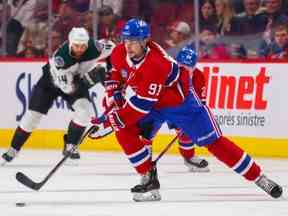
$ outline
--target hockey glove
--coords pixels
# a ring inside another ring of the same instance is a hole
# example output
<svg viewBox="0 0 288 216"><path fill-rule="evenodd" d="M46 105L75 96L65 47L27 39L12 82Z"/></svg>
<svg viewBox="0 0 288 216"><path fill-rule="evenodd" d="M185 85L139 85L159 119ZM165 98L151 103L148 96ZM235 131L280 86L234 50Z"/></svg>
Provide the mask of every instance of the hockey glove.
<svg viewBox="0 0 288 216"><path fill-rule="evenodd" d="M97 83L99 82L103 83L105 78L106 68L102 65L98 64L97 66L90 71L84 74L82 79L84 83L88 89L92 87Z"/></svg>
<svg viewBox="0 0 288 216"><path fill-rule="evenodd" d="M119 90L117 91L115 91L113 97L113 101L115 109L118 109L124 106L125 102L125 98L123 96L121 91Z"/></svg>
<svg viewBox="0 0 288 216"><path fill-rule="evenodd" d="M126 126L124 124L121 120L117 112L115 111L113 111L106 115L102 115L101 117L97 118L92 118L91 123L95 125L104 124L110 124L110 126L115 130L113 131L118 131Z"/></svg>
<svg viewBox="0 0 288 216"><path fill-rule="evenodd" d="M107 121L101 124L99 124L93 128L93 130L89 133L88 137L92 139L100 139L112 133L113 132L113 128L111 127L109 122Z"/></svg>

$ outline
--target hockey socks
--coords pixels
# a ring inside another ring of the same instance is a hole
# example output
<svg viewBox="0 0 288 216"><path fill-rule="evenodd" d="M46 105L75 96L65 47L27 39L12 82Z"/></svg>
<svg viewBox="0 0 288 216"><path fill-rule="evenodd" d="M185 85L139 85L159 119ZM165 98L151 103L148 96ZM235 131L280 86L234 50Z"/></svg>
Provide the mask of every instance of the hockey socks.
<svg viewBox="0 0 288 216"><path fill-rule="evenodd" d="M250 181L254 181L260 176L261 170L261 169L250 156L234 143L225 137L222 136L217 140L213 143L207 146L208 150L219 160L221 161L236 172L241 175L246 179Z"/></svg>
<svg viewBox="0 0 288 216"><path fill-rule="evenodd" d="M189 159L191 158L194 157L195 154L194 143L184 143L179 141L179 143L178 147L180 154L184 157L182 158Z"/></svg>
<svg viewBox="0 0 288 216"><path fill-rule="evenodd" d="M31 132L28 132L24 130L20 127L18 126L13 136L11 143L11 147L16 150L19 151L30 136L31 134Z"/></svg>
<svg viewBox="0 0 288 216"><path fill-rule="evenodd" d="M190 138L180 131L178 130L176 130L177 136L178 136L178 140L179 144L178 147L180 154L184 157L182 158L188 159L192 158L195 154L194 144Z"/></svg>
<svg viewBox="0 0 288 216"><path fill-rule="evenodd" d="M71 121L68 127L67 136L66 140L65 140L67 144L72 144L77 145L80 140L82 135L84 132L86 127L81 126L77 124L72 121Z"/></svg>
<svg viewBox="0 0 288 216"><path fill-rule="evenodd" d="M132 165L136 170L139 174L144 175L151 170L152 167L151 154L150 150L146 142L145 144L139 135L139 129L136 127L129 127L129 126L115 132L116 137L118 141L125 153Z"/></svg>

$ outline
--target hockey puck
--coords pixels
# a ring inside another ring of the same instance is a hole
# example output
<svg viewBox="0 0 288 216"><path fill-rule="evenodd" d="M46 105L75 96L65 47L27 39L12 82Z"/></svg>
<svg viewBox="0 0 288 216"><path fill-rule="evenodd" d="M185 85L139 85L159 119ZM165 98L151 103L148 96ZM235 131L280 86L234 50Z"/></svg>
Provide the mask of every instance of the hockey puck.
<svg viewBox="0 0 288 216"><path fill-rule="evenodd" d="M22 207L26 206L26 203L22 202L19 202L17 203L16 204L17 207Z"/></svg>

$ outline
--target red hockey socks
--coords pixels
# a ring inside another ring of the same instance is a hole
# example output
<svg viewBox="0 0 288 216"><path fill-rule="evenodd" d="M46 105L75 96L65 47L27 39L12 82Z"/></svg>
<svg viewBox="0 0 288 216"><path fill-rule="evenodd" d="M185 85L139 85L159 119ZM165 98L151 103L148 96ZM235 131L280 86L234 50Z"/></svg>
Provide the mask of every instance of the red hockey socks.
<svg viewBox="0 0 288 216"><path fill-rule="evenodd" d="M143 175L150 171L152 167L151 156L149 149L140 138L138 129L134 127L125 127L119 131L115 132L116 136L117 139L122 148L133 166L139 174Z"/></svg>
<svg viewBox="0 0 288 216"><path fill-rule="evenodd" d="M195 154L194 144L190 138L184 134L182 133L178 133L177 131L179 145L178 148L180 153L185 159L189 159L193 157Z"/></svg>
<svg viewBox="0 0 288 216"><path fill-rule="evenodd" d="M250 181L253 181L260 176L261 170L261 169L250 156L234 143L225 137L222 136L217 140L213 143L207 146L208 150L219 160L226 164L227 166L231 168L236 172L241 175L246 179Z"/></svg>

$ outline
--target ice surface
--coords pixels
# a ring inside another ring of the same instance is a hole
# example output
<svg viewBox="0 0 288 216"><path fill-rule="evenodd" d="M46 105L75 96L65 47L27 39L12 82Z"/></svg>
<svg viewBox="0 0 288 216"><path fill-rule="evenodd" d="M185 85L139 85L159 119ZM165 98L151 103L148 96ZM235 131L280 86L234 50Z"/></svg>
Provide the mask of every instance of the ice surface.
<svg viewBox="0 0 288 216"><path fill-rule="evenodd" d="M284 188L284 196L280 199L276 200L270 197L252 183L248 182L225 167L213 158L209 157L211 173L188 173L180 156L165 155L159 162L158 167L161 189L162 201L158 202L137 203L133 201L129 189L139 182L139 178L131 167L123 153L101 153L83 152L81 160L78 165L66 165L60 168L56 173L39 192L33 191L17 182L15 178L16 171L22 171L35 181L41 181L46 175L62 157L60 151L40 151L24 150L13 163L0 168L0 215L9 216L106 216L191 216L288 216L288 199L287 195L288 173L288 160L264 159L255 159L263 166L265 174L281 184ZM26 207L16 207L16 202L26 202Z"/></svg>

